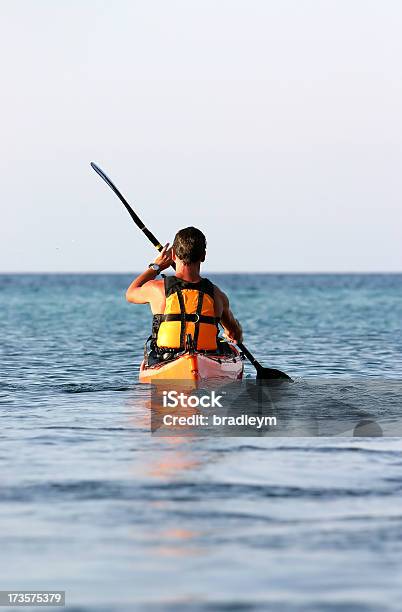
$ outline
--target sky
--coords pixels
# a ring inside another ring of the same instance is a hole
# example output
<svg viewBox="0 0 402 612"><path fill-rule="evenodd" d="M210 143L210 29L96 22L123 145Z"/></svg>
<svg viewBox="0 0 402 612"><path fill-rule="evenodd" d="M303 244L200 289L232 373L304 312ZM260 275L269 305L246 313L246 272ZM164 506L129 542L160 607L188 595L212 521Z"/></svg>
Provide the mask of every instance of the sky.
<svg viewBox="0 0 402 612"><path fill-rule="evenodd" d="M200 0L56 0L3 0L0 30L1 107L0 272L127 272L144 270L156 253L133 223L115 195L89 167L92 160L103 168L161 242L171 241L179 228L194 224L206 233L208 244L206 271L263 272L369 272L402 270L402 114L402 4L396 0Z"/></svg>

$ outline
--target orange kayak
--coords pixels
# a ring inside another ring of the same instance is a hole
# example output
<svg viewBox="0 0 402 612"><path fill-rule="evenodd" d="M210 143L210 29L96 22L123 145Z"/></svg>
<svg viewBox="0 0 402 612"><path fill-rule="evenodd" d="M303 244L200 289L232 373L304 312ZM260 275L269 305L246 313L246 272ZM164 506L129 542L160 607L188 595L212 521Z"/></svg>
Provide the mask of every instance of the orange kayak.
<svg viewBox="0 0 402 612"><path fill-rule="evenodd" d="M168 380L172 381L179 380L193 381L195 383L217 380L216 381L223 384L235 380L241 379L243 375L243 360L238 350L233 346L231 346L233 355L216 355L196 352L192 354L188 352L182 354L174 359L148 367L146 367L144 361L141 363L139 378L140 382L147 383L155 382L159 380Z"/></svg>

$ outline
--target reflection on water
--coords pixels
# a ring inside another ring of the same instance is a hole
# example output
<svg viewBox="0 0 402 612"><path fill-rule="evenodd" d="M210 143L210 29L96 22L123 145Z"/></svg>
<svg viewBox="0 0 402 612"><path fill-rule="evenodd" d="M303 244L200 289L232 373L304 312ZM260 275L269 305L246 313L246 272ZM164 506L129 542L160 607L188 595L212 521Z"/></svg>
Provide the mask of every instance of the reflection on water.
<svg viewBox="0 0 402 612"><path fill-rule="evenodd" d="M147 463L141 467L137 462L135 471L142 470L143 475L148 477L150 483L154 482L169 482L186 478L187 472L191 473L193 471L202 469L202 454L196 454L188 440L178 436L170 436L164 440L164 444ZM197 546L192 545L192 541L203 536L202 531L184 528L179 517L174 525L171 520L169 528L163 528L162 524L158 529L152 528L146 537L151 545L155 556L160 557L190 557L202 554L202 550ZM144 399L140 405L131 399L127 403L129 418L135 427L141 427L148 426L151 432L151 416L152 403L151 399ZM151 502L154 511L168 513L171 505L170 500L162 501ZM151 397L151 391L149 387L149 397Z"/></svg>

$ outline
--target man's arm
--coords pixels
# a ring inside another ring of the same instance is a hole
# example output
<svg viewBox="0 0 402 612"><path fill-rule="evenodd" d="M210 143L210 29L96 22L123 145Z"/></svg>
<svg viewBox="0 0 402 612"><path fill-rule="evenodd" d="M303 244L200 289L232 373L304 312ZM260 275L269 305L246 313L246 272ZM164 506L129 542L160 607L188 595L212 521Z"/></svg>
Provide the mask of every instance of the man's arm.
<svg viewBox="0 0 402 612"><path fill-rule="evenodd" d="M151 299L152 293L156 286L156 282L153 281L159 273L151 268L148 268L137 277L130 285L126 292L126 297L127 301L138 304L150 303ZM160 272L170 266L172 261L171 256L171 250L168 242L165 246L158 257L153 261L160 266Z"/></svg>
<svg viewBox="0 0 402 612"><path fill-rule="evenodd" d="M126 301L138 304L150 303L151 298L151 293L154 286L154 280L159 273L149 267L135 279L130 285L126 292Z"/></svg>
<svg viewBox="0 0 402 612"><path fill-rule="evenodd" d="M219 289L220 297L222 301L223 308L221 318L221 323L224 329L224 333L227 338L231 341L236 342L242 342L243 338L242 329L241 325L237 319L234 316L230 308L229 300L225 293L220 290Z"/></svg>

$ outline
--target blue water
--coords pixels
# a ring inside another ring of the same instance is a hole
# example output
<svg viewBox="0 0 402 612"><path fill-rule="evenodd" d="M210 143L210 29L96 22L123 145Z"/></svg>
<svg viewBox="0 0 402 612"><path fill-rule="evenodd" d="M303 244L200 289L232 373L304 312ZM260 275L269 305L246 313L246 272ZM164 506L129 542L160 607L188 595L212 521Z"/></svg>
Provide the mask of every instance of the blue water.
<svg viewBox="0 0 402 612"><path fill-rule="evenodd" d="M4 275L0 277L1 376L0 383L0 511L1 589L63 589L70 610L179 610L372 611L401 609L402 499L402 443L398 437L366 438L349 437L157 438L150 436L149 391L137 382L143 342L149 331L150 317L146 306L126 305L123 294L131 279L126 275ZM309 411L312 394L329 387L333 401L360 394L365 386L369 412L380 408L399 436L395 387L402 378L402 275L224 275L211 278L230 294L233 309L243 324L247 346L267 365L285 370L295 378L294 392ZM388 410L387 383L393 391L392 416ZM385 402L381 403L373 388L378 382Z"/></svg>

